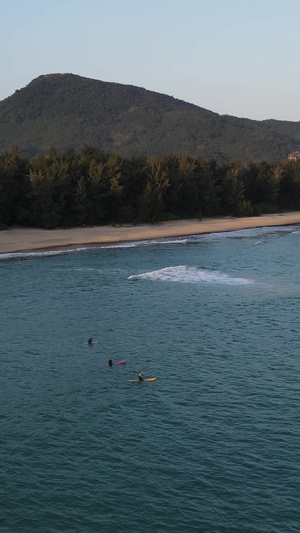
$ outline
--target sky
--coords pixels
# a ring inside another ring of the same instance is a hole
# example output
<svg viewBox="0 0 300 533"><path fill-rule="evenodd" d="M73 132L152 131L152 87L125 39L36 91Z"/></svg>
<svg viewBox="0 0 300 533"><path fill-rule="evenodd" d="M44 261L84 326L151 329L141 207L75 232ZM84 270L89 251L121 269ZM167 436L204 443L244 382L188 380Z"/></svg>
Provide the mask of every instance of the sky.
<svg viewBox="0 0 300 533"><path fill-rule="evenodd" d="M137 86L160 93L166 94L220 114L259 120L270 119L300 121L300 74L299 61L300 39L300 0L0 0L0 101L14 94L16 90L23 88L40 75L54 73L70 73L97 80Z"/></svg>

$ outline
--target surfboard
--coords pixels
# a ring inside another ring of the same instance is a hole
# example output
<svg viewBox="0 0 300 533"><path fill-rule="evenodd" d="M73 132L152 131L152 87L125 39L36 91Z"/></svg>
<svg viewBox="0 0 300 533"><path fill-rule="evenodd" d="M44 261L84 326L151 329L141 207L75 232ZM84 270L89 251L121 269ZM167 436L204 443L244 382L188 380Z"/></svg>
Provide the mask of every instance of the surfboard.
<svg viewBox="0 0 300 533"><path fill-rule="evenodd" d="M153 378L144 378L142 381L148 382L149 381L154 381L158 378L155 377ZM131 379L133 380L127 380L130 382L138 382L141 380L135 379Z"/></svg>
<svg viewBox="0 0 300 533"><path fill-rule="evenodd" d="M114 365L125 364L126 362L126 360L122 360L113 364L116 364Z"/></svg>

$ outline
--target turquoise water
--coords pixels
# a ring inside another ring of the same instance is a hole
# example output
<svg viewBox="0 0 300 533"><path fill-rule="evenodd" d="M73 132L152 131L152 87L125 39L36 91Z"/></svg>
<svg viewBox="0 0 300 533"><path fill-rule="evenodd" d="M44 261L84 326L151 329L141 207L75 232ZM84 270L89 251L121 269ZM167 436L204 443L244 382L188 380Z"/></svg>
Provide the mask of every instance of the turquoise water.
<svg viewBox="0 0 300 533"><path fill-rule="evenodd" d="M300 356L299 327L300 305L300 227L292 226L147 242L117 247L83 249L71 252L6 255L0 257L1 329L1 380L0 532L191 532L300 532ZM158 377L154 383L130 383L140 369L145 377ZM126 359L126 364L108 368L107 361L110 356L116 361ZM91 335L99 342L89 347L87 340Z"/></svg>

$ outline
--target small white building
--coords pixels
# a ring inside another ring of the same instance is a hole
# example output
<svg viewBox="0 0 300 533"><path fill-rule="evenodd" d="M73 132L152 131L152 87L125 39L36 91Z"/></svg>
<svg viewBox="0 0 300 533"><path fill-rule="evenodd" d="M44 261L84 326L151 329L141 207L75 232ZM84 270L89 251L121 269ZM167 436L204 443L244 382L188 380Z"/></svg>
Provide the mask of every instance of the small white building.
<svg viewBox="0 0 300 533"><path fill-rule="evenodd" d="M289 154L288 155L288 159L292 160L296 160L300 159L300 151L295 151Z"/></svg>

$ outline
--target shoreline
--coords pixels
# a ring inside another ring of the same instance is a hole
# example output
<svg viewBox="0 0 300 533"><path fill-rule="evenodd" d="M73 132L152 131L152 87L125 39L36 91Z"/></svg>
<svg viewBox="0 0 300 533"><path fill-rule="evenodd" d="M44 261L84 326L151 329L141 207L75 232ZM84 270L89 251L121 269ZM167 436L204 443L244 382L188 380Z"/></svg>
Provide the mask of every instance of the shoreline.
<svg viewBox="0 0 300 533"><path fill-rule="evenodd" d="M239 218L229 217L196 220L190 220L172 221L155 224L108 226L99 226L49 230L32 228L16 228L0 231L0 254L48 250L67 249L73 250L80 246L92 247L99 246L107 246L116 244L175 237L183 237L211 233L227 232L262 227L282 226L300 224L300 212L290 212L286 213Z"/></svg>

